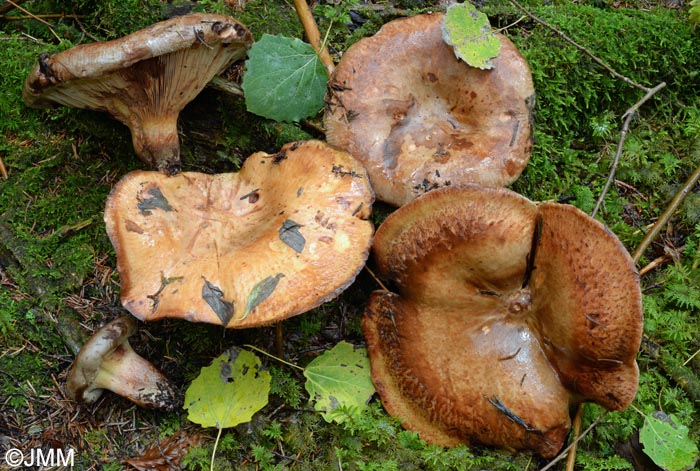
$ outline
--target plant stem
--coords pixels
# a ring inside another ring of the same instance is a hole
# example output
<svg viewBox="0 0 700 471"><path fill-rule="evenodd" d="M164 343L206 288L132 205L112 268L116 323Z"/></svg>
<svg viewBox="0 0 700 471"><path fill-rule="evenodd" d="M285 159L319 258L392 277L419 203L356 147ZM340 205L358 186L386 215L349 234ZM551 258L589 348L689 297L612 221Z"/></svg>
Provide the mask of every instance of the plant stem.
<svg viewBox="0 0 700 471"><path fill-rule="evenodd" d="M577 443L578 443L577 439L579 435L582 421L582 417L584 412L585 407L585 403L580 403L577 408L572 427L573 431L572 433L573 441L571 449L568 454L567 458L566 471L574 471L576 457Z"/></svg>
<svg viewBox="0 0 700 471"><path fill-rule="evenodd" d="M217 435L212 452L210 464L210 471L214 471L214 461L216 452L218 445L222 432L222 427L218 427L218 431Z"/></svg>
<svg viewBox="0 0 700 471"><path fill-rule="evenodd" d="M330 77L334 69L334 64L326 46L321 41L320 33L318 27L306 0L294 0L294 5L298 16L306 34L308 41L317 53L326 70L327 75Z"/></svg>
<svg viewBox="0 0 700 471"><path fill-rule="evenodd" d="M267 352L254 346L249 344L245 344L244 347L249 348L267 356L276 360L288 366L304 371L304 368L301 367L292 363L286 361Z"/></svg>

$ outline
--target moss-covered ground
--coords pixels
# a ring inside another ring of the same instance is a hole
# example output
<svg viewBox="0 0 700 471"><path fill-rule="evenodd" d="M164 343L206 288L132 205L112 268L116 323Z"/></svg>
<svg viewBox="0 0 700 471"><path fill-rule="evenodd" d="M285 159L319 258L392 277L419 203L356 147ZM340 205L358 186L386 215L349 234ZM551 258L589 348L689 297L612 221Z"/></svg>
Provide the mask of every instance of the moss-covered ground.
<svg viewBox="0 0 700 471"><path fill-rule="evenodd" d="M179 468L160 461L161 469L208 469L215 431L189 423L183 410L167 413L142 410L109 393L91 406L77 405L64 395L65 376L76 351L89 334L104 323L127 312L120 306L115 254L104 231L103 206L112 186L126 173L143 166L133 153L128 129L103 114L63 108L37 110L26 107L21 96L22 83L40 53L58 51L80 43L121 36L173 14L194 9L230 14L249 26L257 38L266 33L303 37L292 3L281 0L162 2L153 0L59 1L28 0L15 7L4 1L0 6L0 173L0 470L5 450L50 447L76 450L75 469L96 470L132 469L124 460L140 456L146 448L184 435L183 448L189 452ZM616 177L598 216L632 252L700 161L700 29L688 20L687 10L652 1L557 1L523 3L527 9L578 42L618 72L649 88L665 81L666 86L640 108L631 123ZM533 21L505 0L482 4L492 23L514 41L530 63L536 88L535 147L528 168L512 188L532 199L569 202L590 213L608 175L620 135L621 115L645 94L616 78L554 32ZM656 259L657 263L642 276L646 335L639 355L640 389L631 409L605 414L579 446L576 469L653 469L641 450L637 436L645 416L659 410L675 415L690 431L691 440L700 437L700 193L696 187L639 262L640 270ZM265 358L273 376L271 402L251 422L223 432L214 467L220 470L395 470L538 469L547 463L535 457L461 446L450 450L426 444L386 415L376 398L363 418L339 425L327 423L308 406L302 376ZM207 89L183 111L179 122L184 169L211 172L236 171L247 155L259 150L273 152L284 143L314 135L314 127L275 123L248 114L241 99ZM275 327L235 331L171 320L141 326L131 344L184 390L203 366L230 346L248 343L275 353ZM283 323L286 360L302 365L341 340L363 344L359 321L367 296L377 283L365 271L339 299ZM376 31L385 22L399 16L442 7L436 1L353 1L352 24L333 24L328 40L336 59L349 44ZM602 410L590 404L583 418L585 428ZM322 32L329 27L328 17L317 17ZM389 209L377 204L377 223Z"/></svg>

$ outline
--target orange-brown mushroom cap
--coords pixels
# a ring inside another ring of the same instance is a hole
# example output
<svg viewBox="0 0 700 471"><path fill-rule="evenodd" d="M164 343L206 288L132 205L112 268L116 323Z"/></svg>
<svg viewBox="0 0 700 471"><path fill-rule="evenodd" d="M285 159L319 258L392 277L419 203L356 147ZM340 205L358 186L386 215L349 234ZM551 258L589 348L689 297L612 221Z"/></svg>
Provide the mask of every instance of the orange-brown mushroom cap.
<svg viewBox="0 0 700 471"><path fill-rule="evenodd" d="M121 283L121 299L125 308L142 320L176 317L238 328L264 325L307 311L335 297L351 283L366 261L374 227L369 220L373 196L365 171L354 158L319 141L289 143L276 154L257 153L250 156L238 173L212 175L190 172L169 176L156 172L131 172L116 185L107 202L105 216L108 234L116 250Z"/></svg>
<svg viewBox="0 0 700 471"><path fill-rule="evenodd" d="M252 34L241 23L225 15L193 13L157 23L147 28L115 40L80 45L53 55L42 55L26 79L23 89L24 100L31 107L49 107L57 104L106 112L129 127L136 154L152 168L169 171L178 170L180 156L177 123L179 113L206 85L216 75L237 59L242 59L253 42Z"/></svg>
<svg viewBox="0 0 700 471"><path fill-rule="evenodd" d="M428 14L388 22L375 36L362 39L349 48L340 61L331 79L329 102L323 119L329 143L349 152L365 165L378 200L399 206L434 188L469 183L491 186L505 186L517 178L528 162L532 145L531 112L534 105L534 89L529 66L510 40L498 34L502 47L491 71L474 68L457 59L452 47L443 41L441 29L444 14Z"/></svg>
<svg viewBox="0 0 700 471"><path fill-rule="evenodd" d="M379 273L395 284L397 293L383 291L373 292L362 323L371 361L373 379L385 408L428 442L447 445L462 443L486 444L513 450L527 450L552 458L564 443L570 427L570 407L589 400L612 410L624 409L634 398L639 377L635 358L641 342L642 316L640 282L632 259L617 238L600 223L571 206L548 203L538 205L508 190L468 186L461 189L445 188L428 193L396 211L376 231L373 247Z"/></svg>

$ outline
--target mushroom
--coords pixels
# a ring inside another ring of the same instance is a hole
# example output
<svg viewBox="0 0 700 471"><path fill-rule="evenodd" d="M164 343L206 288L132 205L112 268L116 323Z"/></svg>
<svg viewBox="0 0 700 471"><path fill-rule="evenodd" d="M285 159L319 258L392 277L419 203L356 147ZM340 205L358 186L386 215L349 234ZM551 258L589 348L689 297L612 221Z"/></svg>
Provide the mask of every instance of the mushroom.
<svg viewBox="0 0 700 471"><path fill-rule="evenodd" d="M128 174L115 186L106 204L105 219L108 234L116 250L123 306L138 318L144 320L174 317L238 328L265 325L309 310L335 297L352 283L368 257L373 227L369 219L373 195L363 167L347 153L334 149L318 140L286 144L276 155L259 152L249 156L239 172L214 175L192 172L169 176L156 172L138 171Z"/></svg>
<svg viewBox="0 0 700 471"><path fill-rule="evenodd" d="M171 172L178 171L180 160L177 121L180 112L206 85L212 78L233 62L244 57L253 40L249 30L234 19L223 15L195 13L163 21L117 40L80 45L54 55L42 54L23 85L23 96L26 103L34 107L50 107L56 104L107 112L130 128L135 152L151 168Z"/></svg>
<svg viewBox="0 0 700 471"><path fill-rule="evenodd" d="M501 50L490 71L474 68L457 59L452 47L443 41L441 30L444 14L426 14L389 22L375 35L353 44L342 57L330 80L328 105L324 117L327 142L349 152L365 165L378 200L399 206L430 190L444 186L471 183L497 187L506 185L517 179L529 160L532 145L531 112L534 105L534 90L530 70L525 60L508 38L500 34Z"/></svg>
<svg viewBox="0 0 700 471"><path fill-rule="evenodd" d="M559 451L569 433L571 408L582 402L594 402L610 410L622 410L633 400L638 382L638 368L635 359L642 338L642 310L639 277L631 258L619 240L600 223L570 205L551 203L536 204L510 190L470 186L437 189L396 210L378 229L372 247L380 275L394 284L397 293L384 290L373 292L361 323L370 356L373 381L387 411L428 442L448 446L460 443L491 445L511 450L529 450L549 459Z"/></svg>
<svg viewBox="0 0 700 471"><path fill-rule="evenodd" d="M143 407L156 409L173 410L177 405L177 394L165 376L150 363L134 351L127 340L137 331L136 321L130 317L123 317L115 320L102 327L87 341L78 354L68 374L66 386L69 396L78 402L93 403L100 397L105 389L109 390Z"/></svg>

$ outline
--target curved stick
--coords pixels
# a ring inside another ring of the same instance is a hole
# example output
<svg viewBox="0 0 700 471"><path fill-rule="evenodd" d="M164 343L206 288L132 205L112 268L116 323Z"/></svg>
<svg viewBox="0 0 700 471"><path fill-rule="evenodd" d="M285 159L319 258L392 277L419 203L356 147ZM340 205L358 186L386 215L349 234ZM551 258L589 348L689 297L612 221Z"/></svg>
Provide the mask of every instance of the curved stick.
<svg viewBox="0 0 700 471"><path fill-rule="evenodd" d="M322 43L318 27L314 19L311 11L306 0L294 0L294 5L309 42L317 53L326 70L327 75L330 77L334 69L334 64L326 46Z"/></svg>

